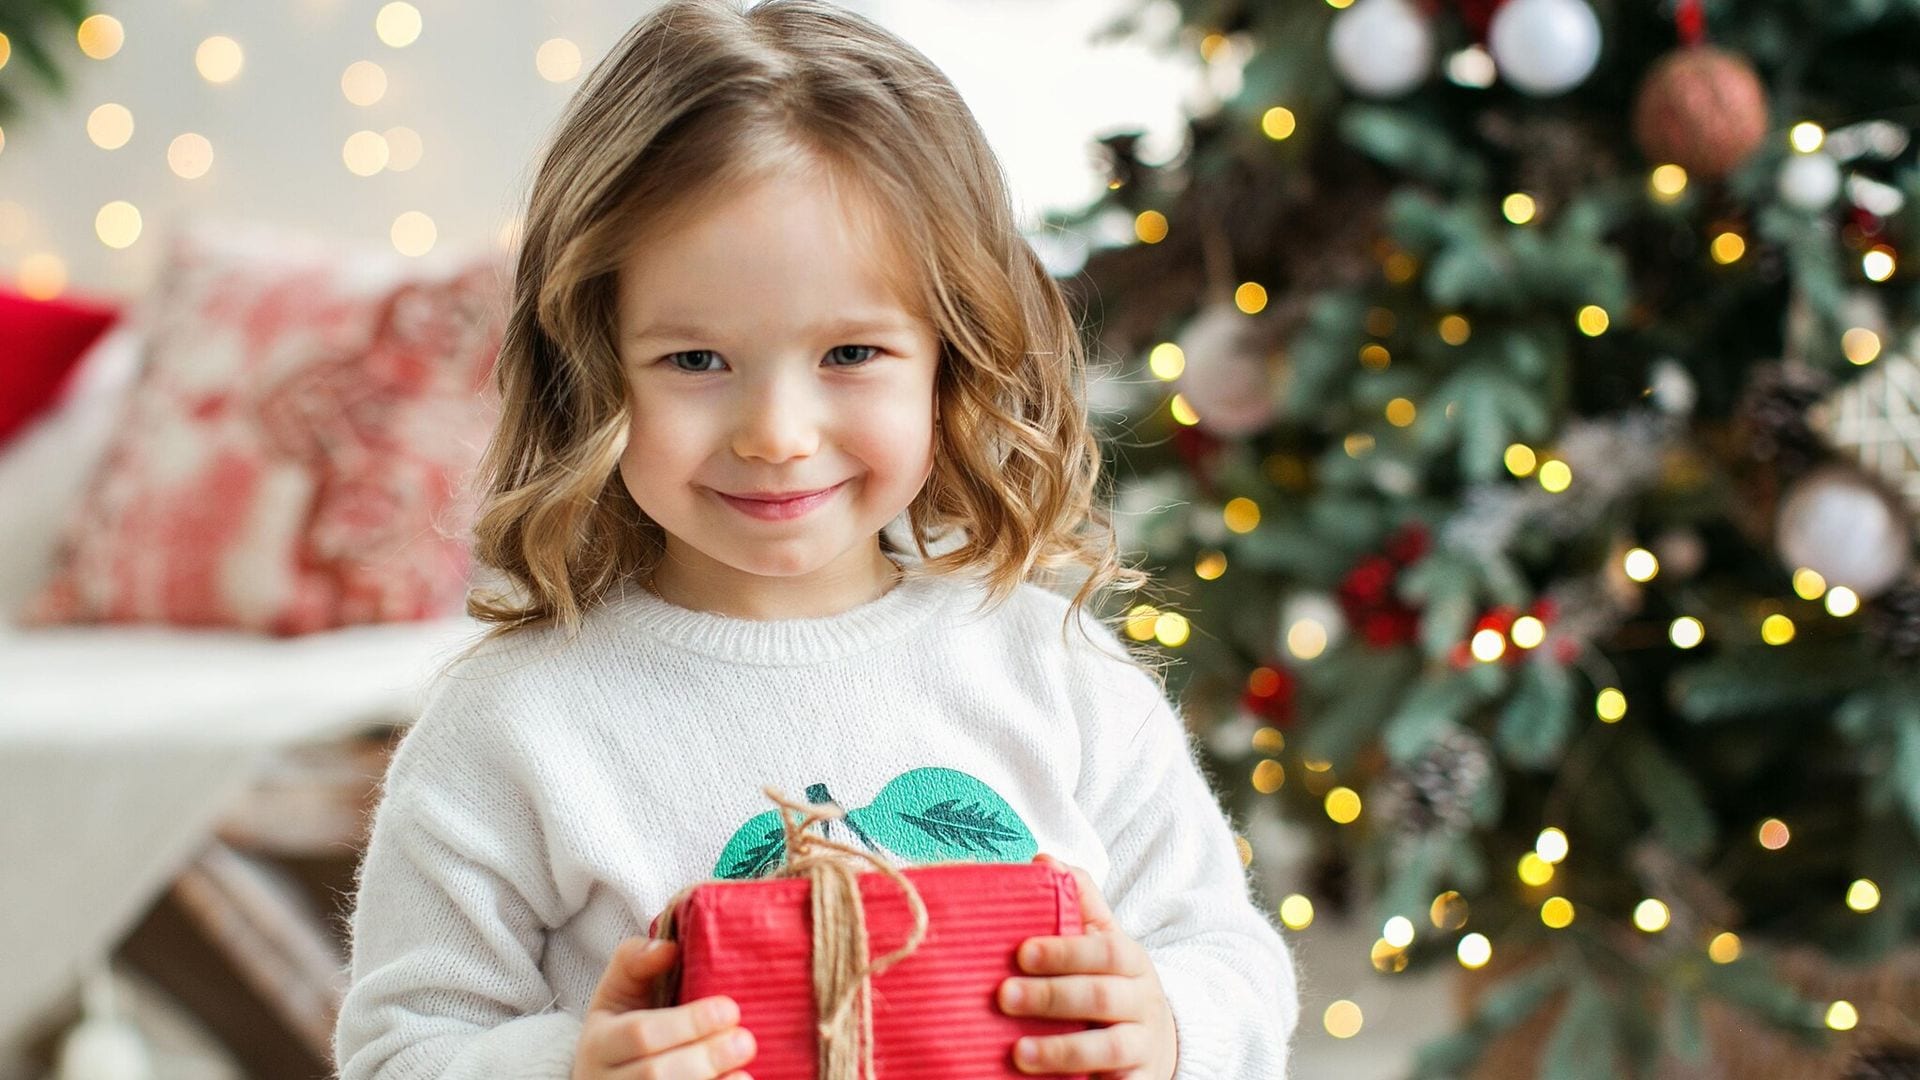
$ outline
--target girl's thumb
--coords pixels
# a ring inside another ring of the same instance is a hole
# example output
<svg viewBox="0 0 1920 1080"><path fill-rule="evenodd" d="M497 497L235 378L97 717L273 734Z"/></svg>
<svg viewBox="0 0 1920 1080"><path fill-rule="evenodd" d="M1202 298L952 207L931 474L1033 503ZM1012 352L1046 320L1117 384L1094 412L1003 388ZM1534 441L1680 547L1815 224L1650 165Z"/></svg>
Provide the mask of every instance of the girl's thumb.
<svg viewBox="0 0 1920 1080"><path fill-rule="evenodd" d="M634 937L624 940L616 947L589 1009L627 1011L653 1007L655 1003L652 992L653 985L670 970L677 954L675 943Z"/></svg>

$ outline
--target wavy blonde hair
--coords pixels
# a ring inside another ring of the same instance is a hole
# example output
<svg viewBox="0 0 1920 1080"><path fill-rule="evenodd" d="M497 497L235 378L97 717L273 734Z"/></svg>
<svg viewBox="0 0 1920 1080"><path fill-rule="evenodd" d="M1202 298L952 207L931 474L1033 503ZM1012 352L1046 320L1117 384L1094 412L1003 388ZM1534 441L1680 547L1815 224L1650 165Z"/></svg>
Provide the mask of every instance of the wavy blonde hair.
<svg viewBox="0 0 1920 1080"><path fill-rule="evenodd" d="M1101 590L1137 591L1149 576L1121 562L1109 517L1100 505L1101 455L1085 404L1086 361L1079 329L1060 290L1016 229L1002 169L951 82L921 53L871 21L820 0L769 0L744 10L733 0L671 0L631 27L572 99L533 183L495 378L503 412L480 464L481 502L474 557L505 577L509 590L474 589L466 610L491 625L481 643L521 627L577 627L585 611L617 585L644 579L664 553L664 533L632 500L617 467L629 435L628 387L616 346L616 273L635 240L694 214L719 197L800 161L825 163L837 178L856 185L895 226L901 252L919 273L919 297L940 338L933 471L906 514L926 572L976 574L995 607L1035 575L1084 570L1061 628ZM951 528L964 531L965 544L931 557L927 546ZM883 531L883 551L901 553Z"/></svg>

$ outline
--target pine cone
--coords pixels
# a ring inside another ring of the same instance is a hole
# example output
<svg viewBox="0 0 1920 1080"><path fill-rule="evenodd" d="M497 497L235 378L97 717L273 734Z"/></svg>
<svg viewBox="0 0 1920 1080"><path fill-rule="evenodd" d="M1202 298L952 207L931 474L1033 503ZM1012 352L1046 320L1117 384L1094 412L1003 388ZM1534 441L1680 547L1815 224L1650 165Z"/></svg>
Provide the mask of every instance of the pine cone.
<svg viewBox="0 0 1920 1080"><path fill-rule="evenodd" d="M1801 473L1829 454L1826 442L1809 421L1808 410L1824 398L1833 382L1827 374L1801 366L1776 363L1758 366L1750 380L1740 407L1740 419L1749 432L1748 446L1754 459L1774 463L1788 475Z"/></svg>
<svg viewBox="0 0 1920 1080"><path fill-rule="evenodd" d="M1884 654L1896 660L1911 663L1920 660L1920 581L1910 578L1891 587L1874 599L1869 609L1868 634Z"/></svg>
<svg viewBox="0 0 1920 1080"><path fill-rule="evenodd" d="M1392 770L1380 780L1374 794L1382 815L1402 837L1421 836L1442 829L1454 833L1467 833L1472 827L1472 802L1492 771L1493 757L1485 741L1468 730L1457 729L1446 735L1410 768Z"/></svg>
<svg viewBox="0 0 1920 1080"><path fill-rule="evenodd" d="M1842 1080L1920 1080L1920 1047L1904 1046L1897 1047L1879 1046L1858 1052L1842 1075Z"/></svg>

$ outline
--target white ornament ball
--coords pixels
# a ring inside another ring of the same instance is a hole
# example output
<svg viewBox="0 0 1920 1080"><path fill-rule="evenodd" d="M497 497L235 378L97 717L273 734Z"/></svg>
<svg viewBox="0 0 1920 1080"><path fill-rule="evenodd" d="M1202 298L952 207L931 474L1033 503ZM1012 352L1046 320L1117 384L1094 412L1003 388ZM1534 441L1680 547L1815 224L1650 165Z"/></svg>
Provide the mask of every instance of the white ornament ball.
<svg viewBox="0 0 1920 1080"><path fill-rule="evenodd" d="M1842 180L1839 164L1828 154L1817 151L1812 153L1792 155L1781 168L1777 183L1781 199L1795 208L1811 212L1820 212L1830 207L1841 190Z"/></svg>
<svg viewBox="0 0 1920 1080"><path fill-rule="evenodd" d="M1408 0L1360 0L1334 17L1329 42L1332 63L1343 80L1356 91L1372 97L1387 98L1401 96L1426 80L1434 67L1434 36L1428 19Z"/></svg>
<svg viewBox="0 0 1920 1080"><path fill-rule="evenodd" d="M1559 94L1578 86L1594 70L1601 49L1601 30L1596 14L1585 0L1510 0L1494 14L1489 30L1489 47L1502 78L1524 93L1541 97Z"/></svg>
<svg viewBox="0 0 1920 1080"><path fill-rule="evenodd" d="M1185 358L1185 367L1176 384L1198 416L1200 428L1225 437L1245 436L1271 425L1275 410L1273 380L1265 361L1248 346L1250 318L1231 304L1215 304L1201 311L1188 325L1178 341Z"/></svg>
<svg viewBox="0 0 1920 1080"><path fill-rule="evenodd" d="M1908 566L1912 539L1902 511L1884 492L1852 469L1842 466L1829 466L1814 471L1791 488L1782 504L1778 515L1776 544L1787 567L1808 567L1818 572L1832 585L1844 585L1864 597L1875 596L1900 579Z"/></svg>
<svg viewBox="0 0 1920 1080"><path fill-rule="evenodd" d="M1697 400L1697 387L1690 373L1673 358L1664 357L1654 363L1651 372L1650 397L1660 411L1671 416L1684 416L1691 413Z"/></svg>

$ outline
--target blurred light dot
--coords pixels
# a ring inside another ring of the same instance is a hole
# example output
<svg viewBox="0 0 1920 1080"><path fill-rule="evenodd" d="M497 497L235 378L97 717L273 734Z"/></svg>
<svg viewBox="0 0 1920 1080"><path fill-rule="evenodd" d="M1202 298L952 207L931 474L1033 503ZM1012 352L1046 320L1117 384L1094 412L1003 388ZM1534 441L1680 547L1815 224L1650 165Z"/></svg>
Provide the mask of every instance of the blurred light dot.
<svg viewBox="0 0 1920 1080"><path fill-rule="evenodd" d="M1412 280L1418 270L1418 261L1406 252L1395 252L1386 259L1384 265L1384 273L1389 282L1395 284L1404 284Z"/></svg>
<svg viewBox="0 0 1920 1080"><path fill-rule="evenodd" d="M1396 915L1389 919L1384 925L1382 937L1396 948L1405 948L1414 941L1415 931L1412 922L1404 916Z"/></svg>
<svg viewBox="0 0 1920 1080"><path fill-rule="evenodd" d="M1324 1027L1330 1035L1339 1039L1351 1038L1359 1033L1363 1025L1363 1017L1360 1007L1352 1001L1343 999L1334 1002L1326 1009L1323 1019Z"/></svg>
<svg viewBox="0 0 1920 1080"><path fill-rule="evenodd" d="M394 126L383 133L389 152L386 166L390 171L405 172L416 166L422 158L423 148L420 136L413 129L403 126Z"/></svg>
<svg viewBox="0 0 1920 1080"><path fill-rule="evenodd" d="M1790 840L1790 830L1784 822L1776 818L1769 818L1762 823L1757 832L1758 842L1768 850L1778 850L1786 846Z"/></svg>
<svg viewBox="0 0 1920 1080"><path fill-rule="evenodd" d="M1820 125L1808 120L1794 124L1789 133L1789 140L1794 149L1802 153L1812 153L1820 149L1824 142L1825 132Z"/></svg>
<svg viewBox="0 0 1920 1080"><path fill-rule="evenodd" d="M1350 824L1359 817L1362 809L1362 802L1360 796L1350 788L1342 786L1331 790L1325 798L1325 810L1330 819L1340 824Z"/></svg>
<svg viewBox="0 0 1920 1080"><path fill-rule="evenodd" d="M1732 231L1726 231L1714 236L1710 246L1712 258L1721 265L1729 265L1742 258L1746 250L1746 242L1742 236Z"/></svg>
<svg viewBox="0 0 1920 1080"><path fill-rule="evenodd" d="M11 45L9 37L4 33L0 33L0 69L4 69L10 58L11 52Z"/></svg>
<svg viewBox="0 0 1920 1080"><path fill-rule="evenodd" d="M1689 180L1684 169L1676 164L1663 164L1652 170L1649 183L1655 198L1663 202L1673 202L1683 194Z"/></svg>
<svg viewBox="0 0 1920 1080"><path fill-rule="evenodd" d="M1534 218L1537 209L1535 201L1531 196L1525 193L1516 192L1508 195L1503 201L1502 208L1504 216L1513 224L1526 224Z"/></svg>
<svg viewBox="0 0 1920 1080"><path fill-rule="evenodd" d="M1251 865L1254 855L1252 846L1246 837L1236 834L1234 839L1242 864L1243 868Z"/></svg>
<svg viewBox="0 0 1920 1080"><path fill-rule="evenodd" d="M89 115L86 128L90 140L102 149L113 150L124 146L130 139L134 130L134 119L129 109L117 103L107 103L96 107Z"/></svg>
<svg viewBox="0 0 1920 1080"><path fill-rule="evenodd" d="M388 78L383 68L372 61L360 60L351 64L344 70L340 82L342 93L349 102L357 106L367 107L379 102L384 96L388 88Z"/></svg>
<svg viewBox="0 0 1920 1080"><path fill-rule="evenodd" d="M167 153L169 168L179 177L185 179L197 179L209 172L213 159L213 150L208 139L198 133L182 133L170 142Z"/></svg>
<svg viewBox="0 0 1920 1080"><path fill-rule="evenodd" d="M1223 551L1206 551L1197 556L1195 566L1195 575L1202 580L1216 580L1223 575L1228 565L1227 557Z"/></svg>
<svg viewBox="0 0 1920 1080"><path fill-rule="evenodd" d="M1688 649L1698 646L1704 639L1704 627L1700 620L1691 616L1681 616L1671 622L1669 630L1669 638L1675 646L1684 649Z"/></svg>
<svg viewBox="0 0 1920 1080"><path fill-rule="evenodd" d="M541 76L551 82L564 82L572 79L578 74L581 67L581 55L578 46L567 38L552 38L541 44L536 52L536 68Z"/></svg>
<svg viewBox="0 0 1920 1080"><path fill-rule="evenodd" d="M1301 930L1310 926L1314 918L1313 902L1307 897L1298 893L1287 896L1279 906L1279 915L1284 925L1292 930Z"/></svg>
<svg viewBox="0 0 1920 1080"><path fill-rule="evenodd" d="M1610 317L1605 309L1597 305L1585 305L1577 312L1576 323L1581 332L1590 337L1598 337L1610 327Z"/></svg>
<svg viewBox="0 0 1920 1080"><path fill-rule="evenodd" d="M1145 210L1136 217L1134 225L1136 238L1147 244L1156 244L1165 239L1169 230L1168 220L1161 212L1154 210Z"/></svg>
<svg viewBox="0 0 1920 1080"><path fill-rule="evenodd" d="M1635 926L1644 932L1657 933L1667 928L1671 920L1670 910L1662 901L1652 898L1642 900L1635 908L1633 919Z"/></svg>
<svg viewBox="0 0 1920 1080"><path fill-rule="evenodd" d="M1882 895L1876 883L1869 879L1863 878L1855 880L1849 887L1846 896L1847 906L1853 911L1862 913L1869 912L1878 907Z"/></svg>
<svg viewBox="0 0 1920 1080"><path fill-rule="evenodd" d="M1477 43L1457 51L1448 58L1446 68L1448 78L1459 85L1483 90L1493 85L1497 78L1497 65L1489 52Z"/></svg>
<svg viewBox="0 0 1920 1080"><path fill-rule="evenodd" d="M1253 769L1252 782L1254 787L1260 794L1272 794L1277 791L1284 785L1285 777L1284 766L1278 761L1271 759L1262 759Z"/></svg>
<svg viewBox="0 0 1920 1080"><path fill-rule="evenodd" d="M1543 924L1553 929L1563 929L1571 924L1574 918L1574 908L1571 902L1561 897L1549 897L1541 906L1541 916Z"/></svg>
<svg viewBox="0 0 1920 1080"><path fill-rule="evenodd" d="M383 5L376 17L376 33L382 42L392 47L399 48L412 44L418 37L422 28L422 15L416 7L400 0Z"/></svg>
<svg viewBox="0 0 1920 1080"><path fill-rule="evenodd" d="M1174 612L1164 612L1155 620L1155 636L1162 645L1169 647L1177 647L1185 643L1190 635L1190 621L1184 616Z"/></svg>
<svg viewBox="0 0 1920 1080"><path fill-rule="evenodd" d="M1361 432L1348 435L1343 442L1343 447L1348 456L1357 459L1372 451L1376 444L1375 437L1368 433Z"/></svg>
<svg viewBox="0 0 1920 1080"><path fill-rule="evenodd" d="M96 14L88 17L79 24L76 35L79 48L89 58L102 60L113 57L124 45L124 28L118 20L106 14Z"/></svg>
<svg viewBox="0 0 1920 1080"><path fill-rule="evenodd" d="M1834 1001L1827 1010L1824 1017L1826 1026L1835 1031L1850 1031L1857 1025L1859 1017L1857 1009L1849 1002L1843 999Z"/></svg>
<svg viewBox="0 0 1920 1080"><path fill-rule="evenodd" d="M1834 586L1826 595L1825 605L1828 612L1837 617L1843 617L1853 614L1859 609L1860 603L1858 596L1853 590L1845 586Z"/></svg>
<svg viewBox="0 0 1920 1080"><path fill-rule="evenodd" d="M0 151L4 151L5 143L5 135L4 128L0 128Z"/></svg>
<svg viewBox="0 0 1920 1080"><path fill-rule="evenodd" d="M406 211L396 218L391 229L391 239L395 249L405 256L420 256L426 254L434 245L437 235L436 227L429 216L419 211Z"/></svg>
<svg viewBox="0 0 1920 1080"><path fill-rule="evenodd" d="M1157 608L1146 604L1140 604L1130 609L1125 625L1127 635L1135 640L1144 642L1153 638L1159 613Z"/></svg>
<svg viewBox="0 0 1920 1080"><path fill-rule="evenodd" d="M1470 969L1478 969L1485 966L1491 959L1491 943L1483 934L1475 932L1464 935L1457 948L1457 955L1461 966Z"/></svg>
<svg viewBox="0 0 1920 1080"><path fill-rule="evenodd" d="M1312 772L1326 772L1332 769L1332 763L1328 761L1302 757L1302 763L1305 768Z"/></svg>
<svg viewBox="0 0 1920 1080"><path fill-rule="evenodd" d="M1235 290L1235 303L1239 310L1249 315L1258 313L1266 308L1268 301L1267 289L1255 282L1244 282Z"/></svg>
<svg viewBox="0 0 1920 1080"><path fill-rule="evenodd" d="M1658 574L1658 559L1647 549L1636 547L1626 553L1623 560L1623 567L1627 576L1635 581L1646 583Z"/></svg>
<svg viewBox="0 0 1920 1080"><path fill-rule="evenodd" d="M1237 497L1228 502L1223 510L1223 520L1227 528L1234 532L1244 534L1253 531L1258 525L1261 519L1260 507L1251 498Z"/></svg>
<svg viewBox="0 0 1920 1080"><path fill-rule="evenodd" d="M1526 615L1516 619L1510 632L1510 636L1515 645L1524 649L1530 649L1538 646L1543 642L1545 634L1545 625L1538 617Z"/></svg>
<svg viewBox="0 0 1920 1080"><path fill-rule="evenodd" d="M1539 467L1538 474L1539 483L1544 490L1553 493L1563 492L1570 486L1572 479L1572 468L1562 460L1548 460Z"/></svg>
<svg viewBox="0 0 1920 1080"><path fill-rule="evenodd" d="M1720 932L1709 942L1708 955L1714 963L1727 964L1737 960L1741 952L1741 943L1737 935L1731 932Z"/></svg>
<svg viewBox="0 0 1920 1080"><path fill-rule="evenodd" d="M1891 249L1881 246L1866 252L1862 257L1862 270L1866 277L1875 282L1885 281L1892 276L1896 268L1895 258Z"/></svg>
<svg viewBox="0 0 1920 1080"><path fill-rule="evenodd" d="M1149 369L1158 378L1164 381L1176 380L1184 372L1186 364L1183 350L1176 344L1169 342L1164 342L1154 346L1149 355Z"/></svg>
<svg viewBox="0 0 1920 1080"><path fill-rule="evenodd" d="M1609 687L1602 690L1596 695L1595 705L1596 713L1602 721L1610 723L1619 721L1625 714L1627 707L1627 701L1623 692L1616 688Z"/></svg>
<svg viewBox="0 0 1920 1080"><path fill-rule="evenodd" d="M1170 400L1170 409L1172 417L1183 426L1195 426L1199 421L1197 414L1183 394L1176 393Z"/></svg>
<svg viewBox="0 0 1920 1080"><path fill-rule="evenodd" d="M1278 141L1290 137L1297 130L1297 120L1293 112L1285 107L1276 106L1266 110L1262 117L1261 126L1263 133L1271 139Z"/></svg>
<svg viewBox="0 0 1920 1080"><path fill-rule="evenodd" d="M1370 308L1365 318L1365 328L1368 333L1376 337L1386 337L1393 333L1397 325L1397 318L1391 309L1379 306Z"/></svg>
<svg viewBox="0 0 1920 1080"><path fill-rule="evenodd" d="M1842 345L1843 353L1850 362L1858 366L1869 364L1878 357L1882 348L1882 342L1877 334L1867 328L1855 327L1847 330L1842 337Z"/></svg>
<svg viewBox="0 0 1920 1080"><path fill-rule="evenodd" d="M27 255L21 262L18 277L19 291L30 298L38 300L53 299L65 290L68 278L66 264L59 256L49 252L39 252Z"/></svg>
<svg viewBox="0 0 1920 1080"><path fill-rule="evenodd" d="M1519 860L1517 870L1520 880L1528 886L1541 886L1551 881L1555 873L1554 865L1535 852L1527 852Z"/></svg>
<svg viewBox="0 0 1920 1080"><path fill-rule="evenodd" d="M1766 644L1778 646L1786 644L1792 641L1797 630L1791 619L1783 614L1776 613L1768 616L1762 622L1761 635Z"/></svg>
<svg viewBox="0 0 1920 1080"><path fill-rule="evenodd" d="M1359 355L1361 363L1366 367L1372 370L1383 370L1391 364L1391 356L1389 350L1384 346L1378 343L1369 343L1361 348Z"/></svg>
<svg viewBox="0 0 1920 1080"><path fill-rule="evenodd" d="M1537 466L1537 456L1531 448L1523 444L1516 443L1508 445L1503 456L1504 463L1511 474L1517 477L1524 477L1531 474Z"/></svg>
<svg viewBox="0 0 1920 1080"><path fill-rule="evenodd" d="M1473 657L1483 662L1491 662L1499 659L1505 652L1506 641L1500 631L1490 628L1478 630L1472 637L1470 647Z"/></svg>
<svg viewBox="0 0 1920 1080"><path fill-rule="evenodd" d="M1386 418L1392 425L1403 428L1409 426L1415 421L1417 413L1415 404L1409 399L1402 397L1398 397L1389 402L1385 411Z"/></svg>
<svg viewBox="0 0 1920 1080"><path fill-rule="evenodd" d="M1321 655L1327 646L1329 636L1325 627L1317 621L1309 618L1297 619L1288 629L1286 641L1289 651L1298 659L1311 660Z"/></svg>
<svg viewBox="0 0 1920 1080"><path fill-rule="evenodd" d="M389 161L390 149L385 139L378 133L368 130L362 130L350 135L344 143L342 154L344 163L350 171L359 176L371 176L381 171Z"/></svg>
<svg viewBox="0 0 1920 1080"><path fill-rule="evenodd" d="M1256 730L1251 739L1251 744L1255 749L1270 753L1275 753L1285 749L1285 738L1282 732L1270 726L1262 726ZM1250 686L1257 686L1256 692L1264 696L1270 696L1278 690L1278 675L1270 668L1256 668L1255 677L1264 672L1271 676L1271 680L1257 685L1254 678L1249 679Z"/></svg>
<svg viewBox="0 0 1920 1080"><path fill-rule="evenodd" d="M239 75L244 65L244 56L240 45L232 38L222 35L216 35L204 39L195 50L195 65L200 75L208 81L217 84L229 82Z"/></svg>
<svg viewBox="0 0 1920 1080"><path fill-rule="evenodd" d="M1566 858L1569 852L1569 843L1565 833L1557 827L1549 827L1541 831L1536 840L1535 853L1548 864L1558 864Z"/></svg>
<svg viewBox="0 0 1920 1080"><path fill-rule="evenodd" d="M1450 314L1442 318L1438 325L1438 331L1443 341L1450 345L1460 345L1469 340L1471 333L1471 325L1465 317L1457 314Z"/></svg>
<svg viewBox="0 0 1920 1080"><path fill-rule="evenodd" d="M123 200L116 200L103 205L96 214L95 225L96 234L102 243L114 249L124 249L132 245L138 238L141 232L142 220L138 209L132 204Z"/></svg>
<svg viewBox="0 0 1920 1080"><path fill-rule="evenodd" d="M1435 928L1445 930L1459 929L1465 925L1468 917L1468 903L1458 891L1449 890L1436 896L1429 909L1429 920Z"/></svg>
<svg viewBox="0 0 1920 1080"><path fill-rule="evenodd" d="M1335 9L1344 9L1350 6L1355 0L1326 0L1329 6Z"/></svg>
<svg viewBox="0 0 1920 1080"><path fill-rule="evenodd" d="M1827 586L1823 576L1811 569L1802 567L1796 570L1792 576L1793 587L1797 595L1806 600L1819 599L1826 591Z"/></svg>
<svg viewBox="0 0 1920 1080"><path fill-rule="evenodd" d="M1405 947L1396 945L1383 936L1375 942L1370 952L1370 960L1375 969L1384 973L1395 973L1406 970L1409 960Z"/></svg>

